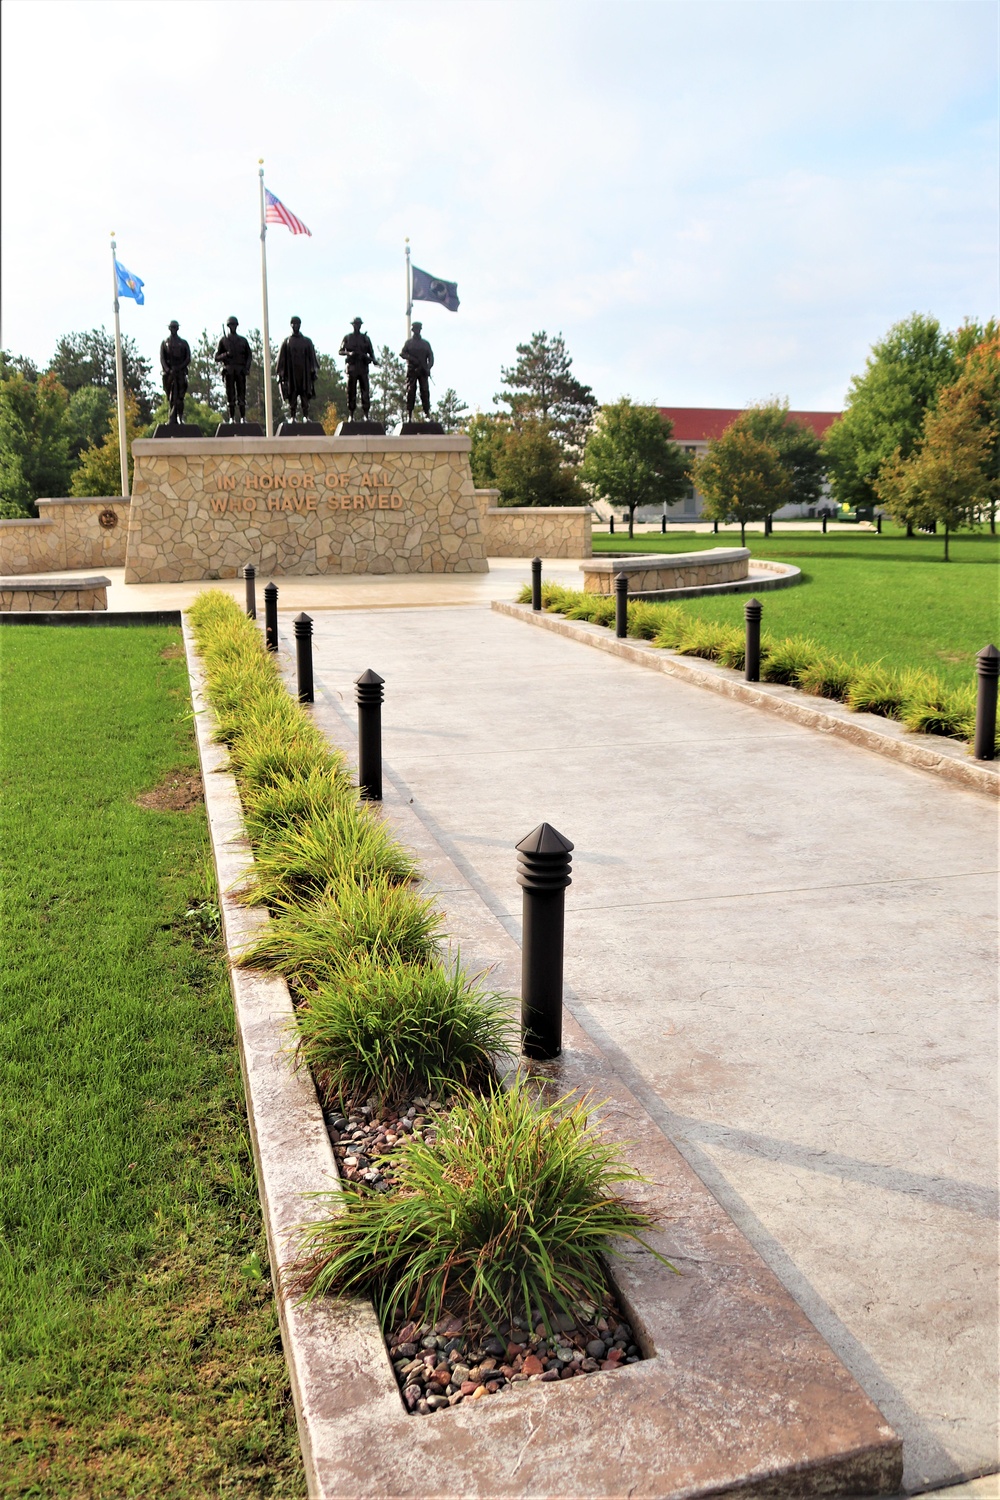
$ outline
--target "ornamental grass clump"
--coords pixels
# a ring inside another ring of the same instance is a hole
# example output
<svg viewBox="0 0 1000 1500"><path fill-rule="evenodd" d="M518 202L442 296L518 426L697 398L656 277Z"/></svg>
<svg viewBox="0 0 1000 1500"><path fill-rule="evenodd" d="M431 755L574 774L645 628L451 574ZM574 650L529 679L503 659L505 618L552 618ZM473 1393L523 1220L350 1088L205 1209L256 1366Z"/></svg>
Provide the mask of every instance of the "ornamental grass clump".
<svg viewBox="0 0 1000 1500"><path fill-rule="evenodd" d="M625 1201L616 1190L618 1184L644 1182L597 1132L584 1101L565 1098L550 1106L539 1103L530 1084L518 1079L508 1091L498 1088L479 1098L466 1093L441 1122L435 1144L410 1139L398 1148L395 1163L398 1190L390 1194L347 1193L330 1196L331 1216L304 1229L296 1286L307 1295L370 1296L386 1327L401 1314L434 1324L446 1307L473 1325L504 1326L519 1316L531 1326L533 1310L572 1312L581 1301L600 1306L608 1290L602 1256L615 1251L615 1241L625 1238L649 1248L645 1237L655 1222L643 1206Z"/></svg>
<svg viewBox="0 0 1000 1500"><path fill-rule="evenodd" d="M345 803L316 814L300 825L263 833L256 842L253 871L241 897L246 905L303 904L331 888L336 890L348 882L365 884L383 876L390 885L401 885L413 879L417 871L415 858L393 839L385 824L369 806Z"/></svg>
<svg viewBox="0 0 1000 1500"><path fill-rule="evenodd" d="M846 701L850 709L859 712L868 712L888 718L898 718L905 697L900 677L876 664L868 666L859 666L852 675L847 691Z"/></svg>
<svg viewBox="0 0 1000 1500"><path fill-rule="evenodd" d="M274 918L262 935L246 950L239 961L246 966L280 971L302 991L338 976L365 958L378 958L380 962L430 963L442 936L441 917L430 899L419 896L411 887L396 885L382 875L363 885L352 881L327 891L307 905L276 903L272 910Z"/></svg>
<svg viewBox="0 0 1000 1500"><path fill-rule="evenodd" d="M311 769L304 775L285 775L272 778L266 784L247 786L243 794L244 818L250 838L256 842L277 831L298 828L341 808L346 804L358 805L358 790L352 786L345 772L338 767L329 769Z"/></svg>
<svg viewBox="0 0 1000 1500"><path fill-rule="evenodd" d="M440 1098L459 1084L470 1089L482 1089L495 1078L495 1059L513 1057L515 1034L507 1003L497 994L434 961L423 965L367 956L306 994L297 1012L299 1056L307 1063L321 1093L344 1106L349 1099L376 1096L380 1102L396 1106L405 1099L427 1095Z"/></svg>
<svg viewBox="0 0 1000 1500"><path fill-rule="evenodd" d="M767 638L766 649L762 649L761 668L761 679L766 682L795 686L799 684L802 673L817 666L823 659L823 653L816 643L806 638L798 637L786 637L780 640Z"/></svg>

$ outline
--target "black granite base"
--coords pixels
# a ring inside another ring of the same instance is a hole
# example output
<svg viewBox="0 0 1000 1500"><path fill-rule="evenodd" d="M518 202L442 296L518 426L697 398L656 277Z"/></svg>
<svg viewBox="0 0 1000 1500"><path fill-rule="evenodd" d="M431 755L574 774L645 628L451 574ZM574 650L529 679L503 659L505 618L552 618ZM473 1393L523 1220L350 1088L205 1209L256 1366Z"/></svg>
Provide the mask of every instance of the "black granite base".
<svg viewBox="0 0 1000 1500"><path fill-rule="evenodd" d="M302 437L325 436L326 434L322 424L314 421L308 421L294 422L284 421L278 425L275 435L277 437Z"/></svg>
<svg viewBox="0 0 1000 1500"><path fill-rule="evenodd" d="M265 436L263 426L256 422L248 422L232 423L228 422L219 424L215 434L216 438L229 437L261 437Z"/></svg>
<svg viewBox="0 0 1000 1500"><path fill-rule="evenodd" d="M385 425L378 422L362 420L342 422L338 425L334 435L347 437L362 436L386 436L386 430Z"/></svg>
<svg viewBox="0 0 1000 1500"><path fill-rule="evenodd" d="M424 422L415 422L409 421L403 423L399 430L399 436L444 436L444 427L439 423L430 421Z"/></svg>
<svg viewBox="0 0 1000 1500"><path fill-rule="evenodd" d="M183 423L159 423L153 434L154 439L171 438L200 438L204 436L201 428L197 424Z"/></svg>

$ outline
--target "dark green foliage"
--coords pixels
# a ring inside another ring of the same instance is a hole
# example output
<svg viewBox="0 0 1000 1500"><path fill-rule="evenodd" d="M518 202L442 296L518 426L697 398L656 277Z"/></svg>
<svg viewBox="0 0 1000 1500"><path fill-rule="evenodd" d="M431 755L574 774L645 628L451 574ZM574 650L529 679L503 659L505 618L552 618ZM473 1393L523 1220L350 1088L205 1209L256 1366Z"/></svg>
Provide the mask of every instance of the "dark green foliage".
<svg viewBox="0 0 1000 1500"><path fill-rule="evenodd" d="M495 481L501 492L500 504L505 505L534 507L584 505L586 500L573 471L564 465L562 451L544 423L532 419L523 421L518 427L507 430L493 458Z"/></svg>
<svg viewBox="0 0 1000 1500"><path fill-rule="evenodd" d="M113 402L116 398L117 384L114 336L103 327L73 333L60 337L47 371L56 377L70 395L83 387L96 386L108 392ZM125 387L138 401L140 425L151 421L154 400L159 388L150 360L139 353L134 338L125 334L122 338L123 368Z"/></svg>
<svg viewBox="0 0 1000 1500"><path fill-rule="evenodd" d="M385 1323L419 1311L423 1321L435 1321L445 1306L472 1319L498 1327L519 1313L530 1322L533 1308L568 1310L581 1300L599 1304L607 1291L601 1256L614 1252L616 1238L642 1243L654 1223L640 1206L618 1197L617 1185L643 1181L619 1160L588 1116L587 1101L564 1099L549 1107L538 1103L531 1085L517 1080L509 1090L465 1099L443 1120L435 1146L411 1139L397 1150L398 1191L388 1195L336 1195L331 1216L305 1231L299 1286L309 1294L370 1295Z"/></svg>
<svg viewBox="0 0 1000 1500"><path fill-rule="evenodd" d="M66 390L51 373L30 381L21 373L11 373L0 382L0 497L33 512L36 499L68 495L70 480L69 436L66 421L69 399Z"/></svg>
<svg viewBox="0 0 1000 1500"><path fill-rule="evenodd" d="M580 476L598 498L609 502L613 509L628 509L629 537L633 535L635 507L657 504L668 506L683 498L689 487L689 460L680 447L671 440L672 424L663 419L657 407L636 404L624 396L616 403L602 407L587 440Z"/></svg>
<svg viewBox="0 0 1000 1500"><path fill-rule="evenodd" d="M86 448L99 446L109 430L114 404L114 396L105 387L89 385L80 387L71 395L66 416L70 459L75 462Z"/></svg>
<svg viewBox="0 0 1000 1500"><path fill-rule="evenodd" d="M361 960L309 991L297 1011L299 1052L323 1094L341 1101L374 1095L391 1103L422 1095L444 1095L457 1084L481 1089L494 1075L494 1058L513 1055L514 1029L505 1000L470 982L456 969L447 970L438 963L415 965L380 956Z"/></svg>
<svg viewBox="0 0 1000 1500"><path fill-rule="evenodd" d="M853 377L843 417L827 432L824 449L835 500L853 507L877 504L876 484L882 470L897 452L904 461L912 452L922 432L926 411L934 404L941 388L955 376L955 358L952 344L936 319L915 313L895 325L873 347L863 375Z"/></svg>
<svg viewBox="0 0 1000 1500"><path fill-rule="evenodd" d="M406 366L403 360L386 344L377 353L378 365L370 366L371 416L373 420L383 422L389 431L405 418L405 402Z"/></svg>
<svg viewBox="0 0 1000 1500"><path fill-rule="evenodd" d="M740 422L754 437L775 447L790 479L790 494L789 503L806 507L816 505L821 498L825 471L822 443L811 428L790 419L788 402L772 400L749 406L741 415Z"/></svg>
<svg viewBox="0 0 1000 1500"><path fill-rule="evenodd" d="M597 402L590 387L582 384L571 373L572 359L567 353L562 334L550 338L544 330L533 334L529 342L517 346L518 359L515 365L500 370L504 389L494 397L494 401L508 407L510 421L518 427L530 421L550 430L564 457L578 461L597 408Z"/></svg>

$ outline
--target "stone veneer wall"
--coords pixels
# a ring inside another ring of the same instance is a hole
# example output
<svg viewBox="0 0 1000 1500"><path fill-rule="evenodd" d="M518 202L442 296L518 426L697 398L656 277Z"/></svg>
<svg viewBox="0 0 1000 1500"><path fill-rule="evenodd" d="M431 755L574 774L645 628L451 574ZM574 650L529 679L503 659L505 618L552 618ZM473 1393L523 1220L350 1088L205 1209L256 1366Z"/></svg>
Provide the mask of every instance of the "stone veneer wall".
<svg viewBox="0 0 1000 1500"><path fill-rule="evenodd" d="M503 507L498 504L500 491L495 489L482 489L475 492L483 521L488 556L527 558L538 556L549 558L583 558L592 556L592 510L588 507Z"/></svg>
<svg viewBox="0 0 1000 1500"><path fill-rule="evenodd" d="M630 592L659 591L733 582L748 578L750 549L736 548L717 548L693 553L665 555L658 554L596 560L584 569L584 591L593 594L609 594L613 592L615 575L625 572L628 576Z"/></svg>
<svg viewBox="0 0 1000 1500"><path fill-rule="evenodd" d="M250 561L261 571L292 575L336 573L488 572L482 525L469 467L470 439L460 436L416 438L165 439L134 442L135 467L125 582L168 582L233 577Z"/></svg>
<svg viewBox="0 0 1000 1500"><path fill-rule="evenodd" d="M130 503L124 498L82 497L39 499L39 519L0 520L0 574L16 575L95 567L118 567L124 565ZM112 528L103 528L98 521L101 514L110 510L117 516L117 524Z"/></svg>
<svg viewBox="0 0 1000 1500"><path fill-rule="evenodd" d="M10 580L0 580L0 612L27 612L101 611L107 609L107 579L98 581L82 579L76 584L69 582L62 584L26 579L23 586L9 587Z"/></svg>

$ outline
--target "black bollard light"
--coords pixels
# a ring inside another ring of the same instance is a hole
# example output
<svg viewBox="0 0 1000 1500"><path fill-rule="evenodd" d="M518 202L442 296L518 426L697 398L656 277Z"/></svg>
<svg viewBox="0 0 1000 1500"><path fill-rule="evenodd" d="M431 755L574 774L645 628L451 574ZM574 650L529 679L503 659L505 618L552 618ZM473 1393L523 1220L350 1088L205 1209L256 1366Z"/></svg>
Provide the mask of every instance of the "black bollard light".
<svg viewBox="0 0 1000 1500"><path fill-rule="evenodd" d="M298 698L301 703L314 703L313 659L312 646L313 622L311 617L304 612L296 616L293 623L296 647Z"/></svg>
<svg viewBox="0 0 1000 1500"><path fill-rule="evenodd" d="M538 1060L556 1058L561 1051L563 983L565 888L571 883L571 852L575 845L547 823L542 823L516 846L518 857L518 882L522 888L522 924L521 1049L524 1056Z"/></svg>
<svg viewBox="0 0 1000 1500"><path fill-rule="evenodd" d="M876 518L876 528L877 534L882 535L882 516L880 513Z"/></svg>
<svg viewBox="0 0 1000 1500"><path fill-rule="evenodd" d="M770 536L772 533L773 525L772 516L765 516L764 533L765 536Z"/></svg>
<svg viewBox="0 0 1000 1500"><path fill-rule="evenodd" d="M713 534L718 535L719 531L719 523L717 519L713 523Z"/></svg>
<svg viewBox="0 0 1000 1500"><path fill-rule="evenodd" d="M620 639L627 637L628 611L628 576L623 572L617 575L615 579L615 627L616 637Z"/></svg>
<svg viewBox="0 0 1000 1500"><path fill-rule="evenodd" d="M760 681L760 640L762 605L755 597L745 603L745 680L755 682Z"/></svg>
<svg viewBox="0 0 1000 1500"><path fill-rule="evenodd" d="M277 613L278 587L271 581L264 587L265 613L265 642L267 649L273 652L278 652L278 628Z"/></svg>
<svg viewBox="0 0 1000 1500"><path fill-rule="evenodd" d="M613 536L615 531L614 518L613 513L609 518L609 534Z"/></svg>
<svg viewBox="0 0 1000 1500"><path fill-rule="evenodd" d="M356 680L356 696L358 708L358 735L359 789L363 800L382 801L381 707L383 696L384 679L369 669Z"/></svg>
<svg viewBox="0 0 1000 1500"><path fill-rule="evenodd" d="M825 513L822 517L822 530L823 534L827 534L828 523L828 519Z"/></svg>
<svg viewBox="0 0 1000 1500"><path fill-rule="evenodd" d="M255 584L255 569L253 565L247 564L244 569L246 608L246 615L251 619L257 619Z"/></svg>
<svg viewBox="0 0 1000 1500"><path fill-rule="evenodd" d="M975 758L981 760L995 760L995 749L998 691L998 675L1000 671L1000 652L995 645L989 644L977 654L978 689L973 752Z"/></svg>
<svg viewBox="0 0 1000 1500"><path fill-rule="evenodd" d="M531 563L531 609L536 612L542 610L542 559L535 557Z"/></svg>
<svg viewBox="0 0 1000 1500"><path fill-rule="evenodd" d="M661 534L664 535L666 534L667 523L667 519L664 514L661 518Z"/></svg>

